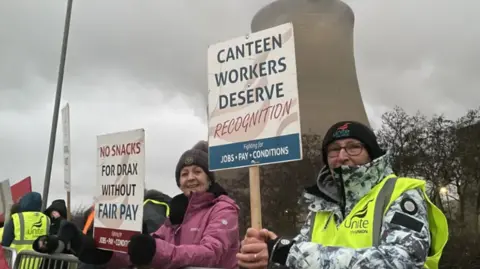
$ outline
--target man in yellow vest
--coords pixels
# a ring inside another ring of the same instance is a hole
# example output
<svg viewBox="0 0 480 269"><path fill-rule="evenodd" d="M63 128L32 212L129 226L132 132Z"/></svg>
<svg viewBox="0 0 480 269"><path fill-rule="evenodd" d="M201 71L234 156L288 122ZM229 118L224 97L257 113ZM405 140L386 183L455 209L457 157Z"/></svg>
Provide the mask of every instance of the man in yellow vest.
<svg viewBox="0 0 480 269"><path fill-rule="evenodd" d="M326 133L322 146L322 154L326 165L319 173L316 184L305 191L304 198L308 204L309 216L300 233L292 240L280 237L268 230L249 229L242 243L241 253L237 255L240 267L251 268L264 268L269 264L276 264L298 269L315 268L331 269L356 268L437 268L444 247L448 239L448 226L445 216L429 199L425 192L425 181L411 178L398 177L393 173L390 162L391 157L380 149L375 134L369 127L357 122L349 121L334 124Z"/></svg>
<svg viewBox="0 0 480 269"><path fill-rule="evenodd" d="M31 192L26 194L20 199L18 207L19 212L11 215L11 219L5 224L2 240L2 246L11 247L15 249L19 252L23 250L32 250L32 243L40 236L48 235L49 224L50 225L49 217L41 212L42 199L40 194L36 192Z"/></svg>

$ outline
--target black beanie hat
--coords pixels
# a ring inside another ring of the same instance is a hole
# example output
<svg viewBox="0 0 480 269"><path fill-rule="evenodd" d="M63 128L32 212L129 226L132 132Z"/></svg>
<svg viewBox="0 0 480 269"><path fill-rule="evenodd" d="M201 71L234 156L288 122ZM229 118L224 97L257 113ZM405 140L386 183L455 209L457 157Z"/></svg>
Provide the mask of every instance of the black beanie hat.
<svg viewBox="0 0 480 269"><path fill-rule="evenodd" d="M327 157L327 146L331 143L339 139L352 138L356 139L363 143L371 159L373 160L385 154L378 144L376 136L372 129L365 125L361 123L353 121L342 121L337 123L330 127L325 136L322 145L322 156L326 166L328 166Z"/></svg>
<svg viewBox="0 0 480 269"><path fill-rule="evenodd" d="M56 199L58 200L54 200L50 206L45 210L44 214L45 214L50 217L51 212L53 211L57 211L60 215L62 218L66 219L67 217L67 209L66 205L65 200L61 199Z"/></svg>
<svg viewBox="0 0 480 269"><path fill-rule="evenodd" d="M178 162L176 167L175 174L177 186L180 186L180 172L185 166L196 165L202 168L203 170L208 176L212 183L215 181L214 174L209 171L208 166L208 142L204 141L198 141L192 149L188 150L182 154Z"/></svg>

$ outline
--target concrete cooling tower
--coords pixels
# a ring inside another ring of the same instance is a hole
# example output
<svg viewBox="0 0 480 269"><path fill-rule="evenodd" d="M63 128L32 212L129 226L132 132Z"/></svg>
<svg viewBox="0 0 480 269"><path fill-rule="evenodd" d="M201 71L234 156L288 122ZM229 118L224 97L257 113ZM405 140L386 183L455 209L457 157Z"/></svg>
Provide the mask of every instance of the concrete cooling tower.
<svg viewBox="0 0 480 269"><path fill-rule="evenodd" d="M353 43L354 13L348 5L338 0L277 0L258 11L254 17L251 24L252 33L289 22L293 22L295 40L301 123L302 133L314 133L323 136L329 126L338 121L345 120L353 120L369 124L359 88L356 72ZM237 169L218 172L220 177L233 180L237 179L248 169Z"/></svg>

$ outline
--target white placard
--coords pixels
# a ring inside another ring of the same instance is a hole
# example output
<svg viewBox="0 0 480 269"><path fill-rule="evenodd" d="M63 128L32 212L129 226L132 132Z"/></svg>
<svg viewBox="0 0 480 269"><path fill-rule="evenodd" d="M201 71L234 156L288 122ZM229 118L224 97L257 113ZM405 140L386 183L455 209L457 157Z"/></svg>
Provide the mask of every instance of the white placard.
<svg viewBox="0 0 480 269"><path fill-rule="evenodd" d="M70 133L70 115L69 104L67 103L65 107L61 111L62 120L63 140L63 153L64 175L64 188L67 192L71 192L71 156Z"/></svg>
<svg viewBox="0 0 480 269"><path fill-rule="evenodd" d="M209 167L210 171L292 161L302 159L302 149L295 49L293 25L289 23L215 44L208 48L208 67Z"/></svg>
<svg viewBox="0 0 480 269"><path fill-rule="evenodd" d="M94 232L94 237L99 248L111 250L119 252L126 252L129 240L132 235L142 232L144 190L145 172L145 133L144 129L123 132L103 135L97 137L97 177L95 207Z"/></svg>

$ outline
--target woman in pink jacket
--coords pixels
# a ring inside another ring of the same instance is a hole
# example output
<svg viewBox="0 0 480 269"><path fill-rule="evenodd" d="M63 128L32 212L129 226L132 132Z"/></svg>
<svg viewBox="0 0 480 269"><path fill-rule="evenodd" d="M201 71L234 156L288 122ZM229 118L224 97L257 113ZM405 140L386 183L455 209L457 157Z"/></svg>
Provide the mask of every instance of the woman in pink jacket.
<svg viewBox="0 0 480 269"><path fill-rule="evenodd" d="M177 269L189 266L231 269L238 268L236 256L239 250L239 240L238 219L239 209L235 202L230 198L222 187L216 182L213 174L208 171L208 147L205 141L200 141L191 149L187 151L181 156L176 168L175 174L177 184L183 193L174 197L170 204L170 215L168 220L154 233L150 235L144 234L132 237L129 246L128 255L115 253L108 264L108 268L117 269L131 264L139 268L154 268Z"/></svg>

